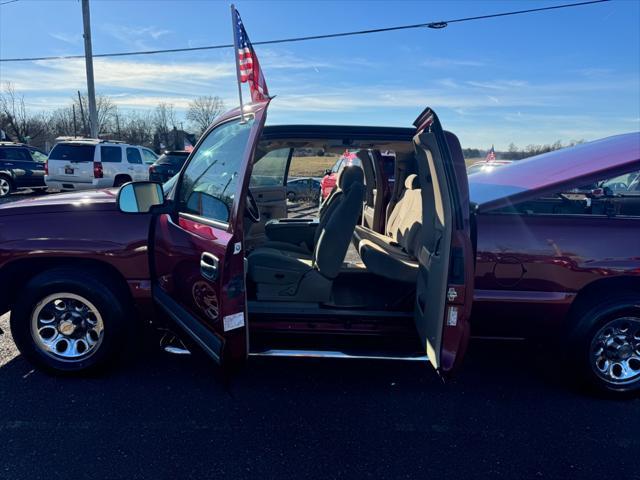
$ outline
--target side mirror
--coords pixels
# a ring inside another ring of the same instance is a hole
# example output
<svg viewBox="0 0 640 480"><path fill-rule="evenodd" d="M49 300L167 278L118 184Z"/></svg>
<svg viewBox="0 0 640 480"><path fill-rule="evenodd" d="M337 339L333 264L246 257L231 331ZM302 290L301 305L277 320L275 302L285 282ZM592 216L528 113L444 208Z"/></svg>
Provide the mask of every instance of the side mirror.
<svg viewBox="0 0 640 480"><path fill-rule="evenodd" d="M124 213L149 213L153 207L160 206L165 203L163 188L161 184L152 182L132 182L122 186L118 193L117 202L120 211Z"/></svg>
<svg viewBox="0 0 640 480"><path fill-rule="evenodd" d="M325 177L326 175L330 175L332 172L332 170L330 169L326 169L324 172Z"/></svg>

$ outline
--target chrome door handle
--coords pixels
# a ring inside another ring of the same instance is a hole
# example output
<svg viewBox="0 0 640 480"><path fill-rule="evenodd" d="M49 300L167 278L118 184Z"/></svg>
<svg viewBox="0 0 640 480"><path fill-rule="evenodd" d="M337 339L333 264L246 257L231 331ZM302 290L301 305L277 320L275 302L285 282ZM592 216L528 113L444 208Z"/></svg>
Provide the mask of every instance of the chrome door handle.
<svg viewBox="0 0 640 480"><path fill-rule="evenodd" d="M212 281L216 280L218 276L218 270L219 260L216 256L212 254L207 252L203 252L201 256L200 263L200 271L202 276L206 279Z"/></svg>

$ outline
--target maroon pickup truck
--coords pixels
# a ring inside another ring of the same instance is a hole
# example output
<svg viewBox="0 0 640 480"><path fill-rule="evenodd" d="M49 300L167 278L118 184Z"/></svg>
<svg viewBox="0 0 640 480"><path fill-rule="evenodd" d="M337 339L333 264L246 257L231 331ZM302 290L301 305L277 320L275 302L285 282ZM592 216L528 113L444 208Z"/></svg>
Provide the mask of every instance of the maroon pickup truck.
<svg viewBox="0 0 640 480"><path fill-rule="evenodd" d="M221 365L243 361L249 356L298 356L411 360L430 363L446 378L461 364L469 337L471 307L474 302L473 331L475 335L541 337L558 340L570 360L560 365L571 379L579 375L601 389L615 393L637 391L640 386L640 287L639 197L634 197L640 163L639 134L623 135L509 165L488 174L478 173L469 187L460 145L454 134L443 131L436 115L427 108L412 128L341 127L300 125L264 127L267 104L255 104L222 116L203 136L178 175L163 185L149 182L129 183L120 189L56 195L2 205L0 214L0 314L10 310L12 334L21 353L40 368L56 373L79 373L110 366L134 336L140 321L167 322ZM349 165L337 173L337 185L316 219L287 219L286 186L291 152L298 147L318 149L333 145L357 148L362 166ZM396 154L393 188L389 195L378 194L388 187L378 157L387 149Z"/></svg>

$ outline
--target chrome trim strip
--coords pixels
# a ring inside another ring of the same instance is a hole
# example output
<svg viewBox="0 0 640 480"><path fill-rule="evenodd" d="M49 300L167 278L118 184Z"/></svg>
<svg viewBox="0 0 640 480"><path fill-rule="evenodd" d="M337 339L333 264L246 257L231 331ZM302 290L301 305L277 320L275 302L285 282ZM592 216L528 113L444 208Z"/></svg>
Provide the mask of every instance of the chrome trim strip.
<svg viewBox="0 0 640 480"><path fill-rule="evenodd" d="M230 224L228 223L222 222L192 214L184 212L178 212L178 215L192 221L206 225L226 231L229 231Z"/></svg>
<svg viewBox="0 0 640 480"><path fill-rule="evenodd" d="M284 350L274 349L261 352L250 352L248 356L269 357L287 357L310 358L329 358L352 359L383 360L393 360L412 361L429 362L428 356L405 356L364 355L350 354L344 352L334 351L308 350Z"/></svg>

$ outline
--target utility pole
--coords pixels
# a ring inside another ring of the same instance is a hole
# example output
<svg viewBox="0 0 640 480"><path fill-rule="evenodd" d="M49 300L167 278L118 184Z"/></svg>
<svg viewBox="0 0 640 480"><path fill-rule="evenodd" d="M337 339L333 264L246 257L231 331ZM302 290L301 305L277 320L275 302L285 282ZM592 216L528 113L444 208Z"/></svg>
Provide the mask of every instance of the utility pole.
<svg viewBox="0 0 640 480"><path fill-rule="evenodd" d="M73 127L74 137L77 137L77 130L76 115L75 104L72 104L73 120Z"/></svg>
<svg viewBox="0 0 640 480"><path fill-rule="evenodd" d="M78 95L79 105L81 117L82 122L83 130L85 137L88 136L87 125L85 117L84 112L83 104L80 92L78 89Z"/></svg>
<svg viewBox="0 0 640 480"><path fill-rule="evenodd" d="M94 81L93 62L91 36L89 0L82 0L82 7L84 34L85 58L88 95L90 136L92 138L98 138L97 110L96 105Z"/></svg>

